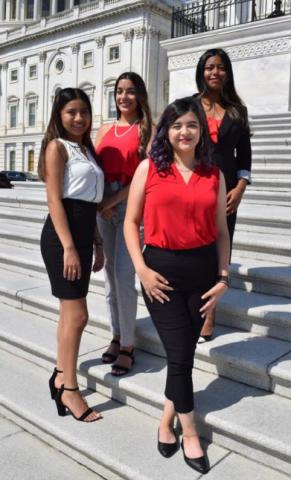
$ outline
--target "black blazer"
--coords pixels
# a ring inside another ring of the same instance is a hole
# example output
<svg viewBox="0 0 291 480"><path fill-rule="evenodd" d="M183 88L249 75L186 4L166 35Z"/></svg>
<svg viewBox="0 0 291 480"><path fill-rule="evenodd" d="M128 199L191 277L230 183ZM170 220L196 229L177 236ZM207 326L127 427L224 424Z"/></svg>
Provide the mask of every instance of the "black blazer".
<svg viewBox="0 0 291 480"><path fill-rule="evenodd" d="M237 185L238 179L237 173L241 170L251 171L252 155L251 151L250 132L239 123L230 118L226 111L219 129L218 139L218 143L214 143L210 140L212 160L222 171L225 177L227 192ZM206 116L203 108L201 104L201 108L206 121Z"/></svg>

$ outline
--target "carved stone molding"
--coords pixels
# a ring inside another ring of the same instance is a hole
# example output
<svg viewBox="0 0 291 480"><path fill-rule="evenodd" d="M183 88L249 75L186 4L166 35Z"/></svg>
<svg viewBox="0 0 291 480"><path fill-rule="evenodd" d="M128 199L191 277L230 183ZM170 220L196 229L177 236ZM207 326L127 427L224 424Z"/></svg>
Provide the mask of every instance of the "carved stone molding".
<svg viewBox="0 0 291 480"><path fill-rule="evenodd" d="M224 49L229 55L232 61L234 61L249 58L254 58L288 52L291 53L291 38L286 37L286 38L273 39L256 42L252 42L241 45L239 45L228 47L224 47ZM201 52L190 53L169 57L169 69L171 70L189 67L196 67L198 61L204 50L199 51Z"/></svg>
<svg viewBox="0 0 291 480"><path fill-rule="evenodd" d="M79 52L80 48L80 44L76 43L72 45L71 44L71 48L72 54L77 54Z"/></svg>
<svg viewBox="0 0 291 480"><path fill-rule="evenodd" d="M45 62L47 54L45 53L47 52L43 52L39 53L39 61L41 62Z"/></svg>
<svg viewBox="0 0 291 480"><path fill-rule="evenodd" d="M154 37L160 37L161 33L161 31L155 28L150 26L147 31L149 37L153 38Z"/></svg>
<svg viewBox="0 0 291 480"><path fill-rule="evenodd" d="M126 30L122 32L124 37L124 39L127 43L127 41L131 41L133 39L134 35L134 29L129 29L127 30Z"/></svg>
<svg viewBox="0 0 291 480"><path fill-rule="evenodd" d="M138 27L134 29L134 33L137 39L138 38L143 38L145 36L146 32L146 28L144 27Z"/></svg>
<svg viewBox="0 0 291 480"><path fill-rule="evenodd" d="M264 56L272 54L282 53L287 52L291 52L291 38L281 38L277 39L266 40L259 42L253 42L242 45L230 47L227 47L226 50L232 60L238 60L244 58L252 58Z"/></svg>
<svg viewBox="0 0 291 480"><path fill-rule="evenodd" d="M26 57L24 57L20 59L20 62L21 66L25 66L27 61Z"/></svg>
<svg viewBox="0 0 291 480"><path fill-rule="evenodd" d="M8 66L8 62L5 62L1 64L2 70L5 71L7 70Z"/></svg>
<svg viewBox="0 0 291 480"><path fill-rule="evenodd" d="M98 48L102 48L105 44L105 38L104 36L100 36L96 38L97 49Z"/></svg>

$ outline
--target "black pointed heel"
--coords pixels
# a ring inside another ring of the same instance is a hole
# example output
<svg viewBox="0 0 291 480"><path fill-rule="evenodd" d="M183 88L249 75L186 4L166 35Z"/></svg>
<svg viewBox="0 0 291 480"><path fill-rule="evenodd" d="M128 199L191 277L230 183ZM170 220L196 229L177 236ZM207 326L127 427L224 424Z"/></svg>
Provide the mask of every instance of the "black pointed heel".
<svg viewBox="0 0 291 480"><path fill-rule="evenodd" d="M54 401L57 392L58 390L55 386L55 380L57 376L58 373L63 373L63 371L59 370L56 368L55 367L52 375L49 380L49 387L52 401L53 399Z"/></svg>
<svg viewBox="0 0 291 480"><path fill-rule="evenodd" d="M185 455L184 448L183 440L182 439L181 446L185 462L188 466L202 474L207 474L210 469L208 458L204 455L200 457L196 458L190 458Z"/></svg>
<svg viewBox="0 0 291 480"><path fill-rule="evenodd" d="M123 355L129 357L131 360L132 361L131 366L130 368L119 364L113 364L112 369L117 369L120 371L118 372L111 371L111 375L118 377L122 376L128 373L132 368L135 362L134 351L134 349L133 348L131 352L129 352L125 350L120 350L119 355Z"/></svg>
<svg viewBox="0 0 291 480"><path fill-rule="evenodd" d="M176 438L176 442L174 443L168 443L160 442L159 439L159 429L158 432L158 442L157 447L159 452L163 457L168 458L172 457L178 450L179 448L179 444L177 436L174 430L173 431L174 434Z"/></svg>
<svg viewBox="0 0 291 480"><path fill-rule="evenodd" d="M63 384L59 390L58 389L55 398L56 405L59 417L60 416L65 416L66 414L67 409L77 421L85 422L86 418L94 411L89 407L80 417L76 417L72 411L65 405L63 403L61 398L64 391L78 391L80 387L70 388L66 388ZM96 418L85 423L91 423L103 418L101 414Z"/></svg>

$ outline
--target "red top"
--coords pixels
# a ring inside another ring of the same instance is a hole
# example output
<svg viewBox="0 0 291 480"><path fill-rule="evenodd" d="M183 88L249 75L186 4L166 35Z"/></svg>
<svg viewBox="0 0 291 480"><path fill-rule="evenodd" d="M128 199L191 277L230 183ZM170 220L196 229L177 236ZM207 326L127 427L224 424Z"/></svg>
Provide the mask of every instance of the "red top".
<svg viewBox="0 0 291 480"><path fill-rule="evenodd" d="M207 121L209 134L211 139L213 143L218 143L218 137L219 129L221 125L222 121L221 119L216 119L211 117L207 117Z"/></svg>
<svg viewBox="0 0 291 480"><path fill-rule="evenodd" d="M174 164L172 164L172 172L168 174L158 173L155 164L150 159L145 191L144 220L144 243L148 245L176 250L189 249L207 245L216 241L217 234L216 223L217 200L219 185L219 167L206 167L198 165L192 174L188 183L184 181L183 177Z"/></svg>
<svg viewBox="0 0 291 480"><path fill-rule="evenodd" d="M140 162L138 155L138 149L140 145L139 129L138 125L128 126L117 126L113 125L106 133L96 149L96 151L100 158L102 167L104 172L105 180L109 182L113 182L118 181L124 185L127 185L131 180L137 167ZM116 136L115 132L117 127L117 134L120 136Z"/></svg>

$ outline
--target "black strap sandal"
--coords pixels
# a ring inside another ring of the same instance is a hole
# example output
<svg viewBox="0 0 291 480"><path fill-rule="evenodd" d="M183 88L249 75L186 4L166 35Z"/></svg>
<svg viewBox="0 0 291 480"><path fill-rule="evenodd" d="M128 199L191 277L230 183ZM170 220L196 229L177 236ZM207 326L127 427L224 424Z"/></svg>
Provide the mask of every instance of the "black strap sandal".
<svg viewBox="0 0 291 480"><path fill-rule="evenodd" d="M117 359L118 355L114 355L114 354L108 352L104 352L102 355L101 359L104 364L108 364L112 363ZM119 346L120 348L120 344L119 340L114 339L109 343L111 344L115 344Z"/></svg>
<svg viewBox="0 0 291 480"><path fill-rule="evenodd" d="M118 377L122 376L128 373L132 368L135 362L134 351L134 349L133 348L131 352L129 352L125 350L120 350L119 355L123 355L128 357L131 358L132 363L131 366L132 367L126 367L122 365L118 364L113 364L111 372L111 375ZM117 372L113 371L113 369L118 369L119 371Z"/></svg>
<svg viewBox="0 0 291 480"><path fill-rule="evenodd" d="M65 416L66 414L66 410L68 410L77 421L79 421L84 422L89 415L93 412L92 408L89 407L80 417L76 417L72 411L65 405L63 403L61 398L64 391L78 391L80 387L70 388L66 388L63 384L60 389L57 392L55 399L57 409L59 416ZM90 420L85 423L91 423L103 418L101 414L99 413L97 417L92 420Z"/></svg>
<svg viewBox="0 0 291 480"><path fill-rule="evenodd" d="M53 399L54 401L57 392L58 390L55 386L55 380L58 374L59 373L63 373L63 371L59 370L56 368L55 367L52 375L49 380L49 387L52 401Z"/></svg>

